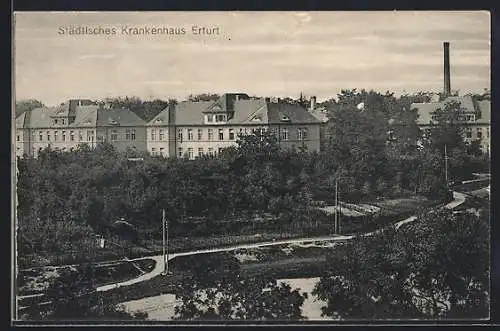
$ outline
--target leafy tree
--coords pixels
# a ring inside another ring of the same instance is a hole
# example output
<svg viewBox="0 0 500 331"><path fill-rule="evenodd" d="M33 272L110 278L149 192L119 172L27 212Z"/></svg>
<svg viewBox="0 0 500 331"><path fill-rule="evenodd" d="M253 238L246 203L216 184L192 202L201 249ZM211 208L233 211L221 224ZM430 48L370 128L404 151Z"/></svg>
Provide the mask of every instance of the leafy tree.
<svg viewBox="0 0 500 331"><path fill-rule="evenodd" d="M301 294L298 289L292 290L288 284L278 284L275 279L254 277L247 278L239 272L239 264L235 257L229 254L210 255L205 258L198 258L191 261L191 277L185 277L176 298L182 303L175 308L175 319L181 320L296 320L304 318L301 313L301 307L307 294Z"/></svg>
<svg viewBox="0 0 500 331"><path fill-rule="evenodd" d="M489 217L486 213L478 217L472 214L456 215L447 210L438 210L420 216L417 221L401 228L397 231L389 230L369 238L359 238L348 243L344 247L330 256L328 263L330 269L327 275L322 276L313 293L328 304L322 310L324 315L345 319L357 318L370 319L423 318L483 318L488 316L489 244Z"/></svg>
<svg viewBox="0 0 500 331"><path fill-rule="evenodd" d="M16 101L15 111L15 115L16 117L20 115L26 111L30 111L36 108L40 108L45 106L41 101L34 99L26 99L28 100L24 100Z"/></svg>
<svg viewBox="0 0 500 331"><path fill-rule="evenodd" d="M188 96L188 101L196 102L201 101L217 101L220 97L221 96L217 94L205 93L201 93L203 94L192 95L192 94Z"/></svg>
<svg viewBox="0 0 500 331"><path fill-rule="evenodd" d="M139 312L132 314L125 311L122 307L118 307L113 303L107 301L105 296L96 291L93 279L95 278L95 269L90 265L85 265L79 269L61 269L58 276L53 279L44 296L44 302L49 303L44 305L36 305L29 308L25 313L22 319L29 320L102 320L143 320L147 318L147 313Z"/></svg>

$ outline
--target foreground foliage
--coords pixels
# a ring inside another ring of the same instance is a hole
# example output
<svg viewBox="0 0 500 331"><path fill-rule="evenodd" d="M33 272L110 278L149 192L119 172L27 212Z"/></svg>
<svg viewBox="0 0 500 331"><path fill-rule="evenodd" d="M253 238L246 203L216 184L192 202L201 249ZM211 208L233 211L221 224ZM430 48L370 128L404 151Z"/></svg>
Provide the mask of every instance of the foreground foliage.
<svg viewBox="0 0 500 331"><path fill-rule="evenodd" d="M346 244L341 253L332 255L328 263L330 269L328 275L321 278L313 294L328 302L322 314L342 319L451 318L487 318L489 310L489 213L485 210L478 216L471 214L456 215L446 210L440 210L420 216L418 221L402 227L397 231L386 231L370 238L360 238Z"/></svg>

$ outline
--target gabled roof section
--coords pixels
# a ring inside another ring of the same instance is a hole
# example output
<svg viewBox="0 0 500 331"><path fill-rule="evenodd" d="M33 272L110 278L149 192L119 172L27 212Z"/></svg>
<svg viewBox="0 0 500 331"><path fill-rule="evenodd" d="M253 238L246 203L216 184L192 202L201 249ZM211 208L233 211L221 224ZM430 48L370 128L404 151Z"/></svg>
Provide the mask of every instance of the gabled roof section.
<svg viewBox="0 0 500 331"><path fill-rule="evenodd" d="M24 128L46 128L52 126L52 117L59 109L56 107L47 108L43 107L41 108L36 108L30 111L23 113L25 114L24 121Z"/></svg>
<svg viewBox="0 0 500 331"><path fill-rule="evenodd" d="M249 99L247 100L239 100L235 101L234 106L234 117L228 122L234 124L267 124L269 120L268 119L268 111L267 104L264 99Z"/></svg>
<svg viewBox="0 0 500 331"><path fill-rule="evenodd" d="M411 105L411 109L417 109L418 113L417 124L429 124L432 119L432 113L436 111L438 108L442 107L442 103L414 103Z"/></svg>
<svg viewBox="0 0 500 331"><path fill-rule="evenodd" d="M150 121L147 124L147 126L159 126L168 125L169 123L169 116L170 108L168 107L163 110Z"/></svg>
<svg viewBox="0 0 500 331"><path fill-rule="evenodd" d="M15 123L16 129L20 129L25 128L25 120L27 116L27 111L26 111L21 114L15 119Z"/></svg>
<svg viewBox="0 0 500 331"><path fill-rule="evenodd" d="M316 109L309 111L309 113L321 122L325 123L329 121L329 118L325 109Z"/></svg>
<svg viewBox="0 0 500 331"><path fill-rule="evenodd" d="M146 124L146 122L133 112L131 110L124 108L109 109L99 108L98 106L97 115L97 126L107 126L111 127L116 126L142 126ZM86 105L82 107L87 107Z"/></svg>
<svg viewBox="0 0 500 331"><path fill-rule="evenodd" d="M94 105L84 106L77 107L75 111L76 115L75 120L69 127L95 127L97 122L97 113L100 106Z"/></svg>
<svg viewBox="0 0 500 331"><path fill-rule="evenodd" d="M297 104L279 103L267 103L268 110L268 114L269 124L282 124L286 123L301 124L317 124L321 123L317 118L309 113L306 108L302 106Z"/></svg>
<svg viewBox="0 0 500 331"><path fill-rule="evenodd" d="M200 101L196 102L188 101L185 101L178 103L175 109L175 125L196 125L203 124L204 119L203 116L203 112L206 108L214 103L213 101Z"/></svg>

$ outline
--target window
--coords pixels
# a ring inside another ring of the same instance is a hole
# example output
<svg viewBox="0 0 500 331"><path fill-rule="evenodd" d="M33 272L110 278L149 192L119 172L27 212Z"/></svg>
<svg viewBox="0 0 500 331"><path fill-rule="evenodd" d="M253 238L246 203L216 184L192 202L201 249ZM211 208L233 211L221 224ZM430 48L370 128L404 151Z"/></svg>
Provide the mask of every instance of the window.
<svg viewBox="0 0 500 331"><path fill-rule="evenodd" d="M209 156L213 156L214 154L213 148L208 148L208 154Z"/></svg>
<svg viewBox="0 0 500 331"><path fill-rule="evenodd" d="M208 114L210 115L206 115L206 122L209 123L213 122L213 118L212 116L214 115Z"/></svg>
<svg viewBox="0 0 500 331"><path fill-rule="evenodd" d="M202 129L198 129L197 132L197 138L198 140L202 140Z"/></svg>
<svg viewBox="0 0 500 331"><path fill-rule="evenodd" d="M243 130L241 127L239 130L239 134L237 135L242 136L243 134Z"/></svg>
<svg viewBox="0 0 500 331"><path fill-rule="evenodd" d="M482 130L481 128L477 128L477 139L481 140L482 138Z"/></svg>
<svg viewBox="0 0 500 331"><path fill-rule="evenodd" d="M164 148L160 148L160 156L165 156L164 153Z"/></svg>
<svg viewBox="0 0 500 331"><path fill-rule="evenodd" d="M218 136L219 140L224 140L224 136L223 129L219 129L219 133Z"/></svg>
<svg viewBox="0 0 500 331"><path fill-rule="evenodd" d="M233 129L229 129L229 138L230 140L234 140L235 138L234 134L234 130Z"/></svg>
<svg viewBox="0 0 500 331"><path fill-rule="evenodd" d="M137 130L133 129L131 131L131 140L136 140L136 131Z"/></svg>
<svg viewBox="0 0 500 331"><path fill-rule="evenodd" d="M81 131L78 131L79 135L79 141L83 141L83 136Z"/></svg>
<svg viewBox="0 0 500 331"><path fill-rule="evenodd" d="M183 155L183 151L182 147L179 147L178 150L178 157L182 157Z"/></svg>
<svg viewBox="0 0 500 331"><path fill-rule="evenodd" d="M19 143L20 139L20 135L17 135L17 140Z"/></svg>
<svg viewBox="0 0 500 331"><path fill-rule="evenodd" d="M125 136L126 140L130 140L131 138L131 129L126 129Z"/></svg>
<svg viewBox="0 0 500 331"><path fill-rule="evenodd" d="M41 131L39 131L39 141L43 141L43 132Z"/></svg>
<svg viewBox="0 0 500 331"><path fill-rule="evenodd" d="M182 142L183 138L182 129L178 129L177 133L177 137L178 141Z"/></svg>
<svg viewBox="0 0 500 331"><path fill-rule="evenodd" d="M188 129L188 140L191 140L189 141L193 140L193 133L192 129Z"/></svg>
<svg viewBox="0 0 500 331"><path fill-rule="evenodd" d="M306 128L298 128L298 140L302 140L300 141L307 140L308 138L308 129Z"/></svg>
<svg viewBox="0 0 500 331"><path fill-rule="evenodd" d="M159 129L159 140L164 140L164 129Z"/></svg>
<svg viewBox="0 0 500 331"><path fill-rule="evenodd" d="M70 131L70 141L74 141L74 132L72 131Z"/></svg>
<svg viewBox="0 0 500 331"><path fill-rule="evenodd" d="M153 129L151 131L151 139L152 141L156 140L156 131L157 130Z"/></svg>
<svg viewBox="0 0 500 331"><path fill-rule="evenodd" d="M287 141L289 139L288 130L287 128L283 128L281 131L281 139L285 141Z"/></svg>
<svg viewBox="0 0 500 331"><path fill-rule="evenodd" d="M208 140L213 140L214 136L213 138L213 129L208 129Z"/></svg>
<svg viewBox="0 0 500 331"><path fill-rule="evenodd" d="M54 119L54 124L57 125L58 123L58 119Z"/></svg>
<svg viewBox="0 0 500 331"><path fill-rule="evenodd" d="M226 121L226 115L216 115L216 122L222 122Z"/></svg>
<svg viewBox="0 0 500 331"><path fill-rule="evenodd" d="M62 125L65 125L65 119L62 119Z"/></svg>
<svg viewBox="0 0 500 331"><path fill-rule="evenodd" d="M58 141L58 131L54 131L54 141Z"/></svg>
<svg viewBox="0 0 500 331"><path fill-rule="evenodd" d="M62 131L62 141L66 141L66 131Z"/></svg>
<svg viewBox="0 0 500 331"><path fill-rule="evenodd" d="M112 130L111 133L111 140L114 141L118 140L118 135L116 130Z"/></svg>
<svg viewBox="0 0 500 331"><path fill-rule="evenodd" d="M472 138L472 130L471 128L467 128L465 129L466 137L468 138Z"/></svg>
<svg viewBox="0 0 500 331"><path fill-rule="evenodd" d="M204 152L203 148L198 148L198 156L201 157L204 153Z"/></svg>
<svg viewBox="0 0 500 331"><path fill-rule="evenodd" d="M87 140L90 141L94 141L94 137L93 136L94 132L92 131L87 131Z"/></svg>
<svg viewBox="0 0 500 331"><path fill-rule="evenodd" d="M486 137L489 138L490 138L490 129L488 128L486 128Z"/></svg>
<svg viewBox="0 0 500 331"><path fill-rule="evenodd" d="M221 154L223 152L224 148L218 148L218 153Z"/></svg>
<svg viewBox="0 0 500 331"><path fill-rule="evenodd" d="M47 141L48 141L52 140L50 138L50 133L48 130L46 134L47 134Z"/></svg>
<svg viewBox="0 0 500 331"><path fill-rule="evenodd" d="M190 159L194 159L194 153L193 148L188 148L188 158Z"/></svg>
<svg viewBox="0 0 500 331"><path fill-rule="evenodd" d="M151 154L152 156L156 156L156 148L152 148L151 150Z"/></svg>

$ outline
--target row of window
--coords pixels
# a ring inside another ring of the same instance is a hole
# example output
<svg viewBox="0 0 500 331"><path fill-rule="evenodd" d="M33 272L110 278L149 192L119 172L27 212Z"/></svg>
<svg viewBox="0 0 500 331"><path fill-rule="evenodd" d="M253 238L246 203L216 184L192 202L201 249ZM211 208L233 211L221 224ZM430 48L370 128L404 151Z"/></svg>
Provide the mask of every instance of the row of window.
<svg viewBox="0 0 500 331"><path fill-rule="evenodd" d="M468 127L469 128L465 128L465 134L466 138L472 138L472 132L473 132L472 128ZM482 139L483 137L483 135L482 128L478 127L477 129L476 127L476 133L477 139ZM486 128L486 138L490 139L490 129L488 128Z"/></svg>
<svg viewBox="0 0 500 331"><path fill-rule="evenodd" d="M166 156L164 148L152 148L151 151L151 155L154 156ZM218 148L217 152L214 148L208 148L207 151L207 155L211 156L215 156L218 151L219 155L223 150L223 148ZM187 151L187 156L190 160L195 158L194 149L192 148L188 148ZM177 150L177 156L180 157L184 157L185 155L184 149L180 146ZM197 157L201 157L206 154L205 153L204 148L198 148L197 151Z"/></svg>
<svg viewBox="0 0 500 331"><path fill-rule="evenodd" d="M48 141L46 142L55 141L53 142L62 141L84 141L83 132L81 131L69 131L69 135L66 131L61 131L61 135L58 131L53 131L53 137L51 131L42 132L44 131L38 131L38 141ZM126 129L124 137L127 140L136 140L136 129ZM111 140L114 141L119 140L120 134L115 130L111 130ZM90 130L86 133L87 141L94 141L94 131ZM36 141L37 133L33 131L33 141ZM17 138L17 142L21 141L21 137L18 133ZM99 140L104 140L103 137L99 137Z"/></svg>
<svg viewBox="0 0 500 331"><path fill-rule="evenodd" d="M75 141L76 138L78 142L79 141L84 141L83 134L82 130L75 133L75 131L69 131L68 135L66 131L61 131L61 133L59 136L59 131L54 131L52 136L52 131L38 131L38 141L43 142L41 141ZM87 141L94 141L94 131L91 130L86 132L87 134ZM37 141L37 133L33 131L32 136L33 141ZM17 136L17 141L20 141L20 135ZM52 139L53 136L53 140Z"/></svg>
<svg viewBox="0 0 500 331"><path fill-rule="evenodd" d="M307 140L309 136L308 128L298 128L297 131L298 140ZM282 128L280 131L280 140L289 140L289 132L288 128ZM195 133L193 129L187 129L187 140L191 141L195 140ZM214 140L215 130L213 129L207 129L207 140L210 141ZM177 134L177 140L181 142L184 140L184 129L178 129ZM204 140L203 135L203 129L197 129L196 134L196 140L200 141ZM229 129L228 134L228 140L235 140L235 129ZM223 129L218 129L218 140L224 140L225 134ZM245 129L240 128L238 134L239 135L245 135L250 132L245 128ZM251 132L254 133L259 131L262 133L266 131L263 127L258 129L251 129ZM156 130L153 129L151 132L151 140L156 140ZM271 129L272 134L277 134L276 129ZM163 140L162 136L164 135L160 134L160 140Z"/></svg>
<svg viewBox="0 0 500 331"><path fill-rule="evenodd" d="M136 140L136 130L134 129L126 129L125 132L124 139L127 140ZM124 134L120 135L117 130L111 130L111 139L112 141L123 140L123 135Z"/></svg>

